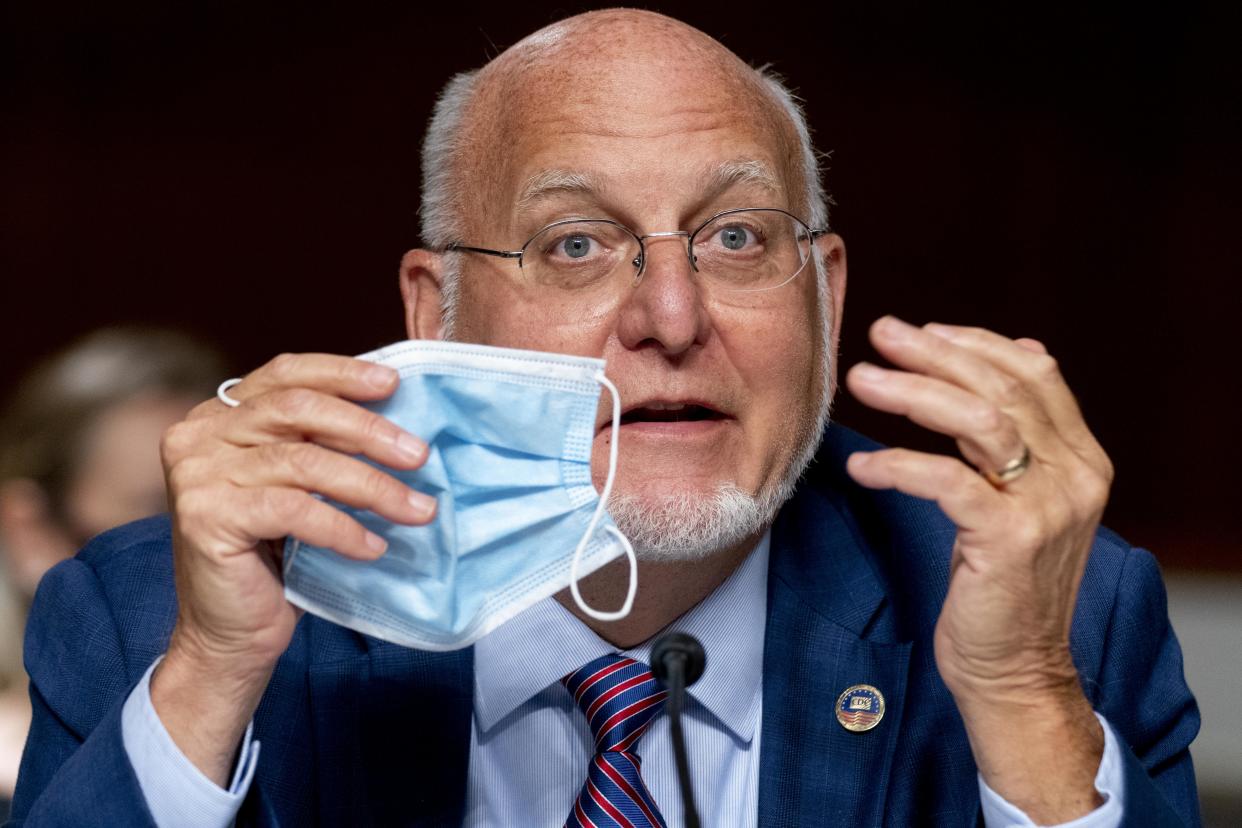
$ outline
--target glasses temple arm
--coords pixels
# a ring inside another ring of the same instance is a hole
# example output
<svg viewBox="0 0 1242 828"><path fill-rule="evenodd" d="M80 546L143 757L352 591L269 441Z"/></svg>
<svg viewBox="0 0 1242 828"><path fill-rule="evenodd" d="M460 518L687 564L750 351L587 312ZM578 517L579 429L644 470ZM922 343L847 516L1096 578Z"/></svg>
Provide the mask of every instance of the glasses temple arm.
<svg viewBox="0 0 1242 828"><path fill-rule="evenodd" d="M445 246L445 251L455 251L479 253L496 257L510 259L519 258L523 255L521 251L505 251L475 247L469 246L454 242Z"/></svg>

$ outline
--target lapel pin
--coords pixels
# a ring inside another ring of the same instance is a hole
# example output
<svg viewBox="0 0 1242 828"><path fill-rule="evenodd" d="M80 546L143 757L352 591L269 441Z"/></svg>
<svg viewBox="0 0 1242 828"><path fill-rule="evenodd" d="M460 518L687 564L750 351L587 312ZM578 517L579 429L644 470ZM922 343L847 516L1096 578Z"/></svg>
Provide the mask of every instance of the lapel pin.
<svg viewBox="0 0 1242 828"><path fill-rule="evenodd" d="M839 697L835 706L835 712L838 722L846 729L852 732L863 732L873 728L882 720L885 709L885 702L883 696L877 688L866 684L859 684L847 688Z"/></svg>

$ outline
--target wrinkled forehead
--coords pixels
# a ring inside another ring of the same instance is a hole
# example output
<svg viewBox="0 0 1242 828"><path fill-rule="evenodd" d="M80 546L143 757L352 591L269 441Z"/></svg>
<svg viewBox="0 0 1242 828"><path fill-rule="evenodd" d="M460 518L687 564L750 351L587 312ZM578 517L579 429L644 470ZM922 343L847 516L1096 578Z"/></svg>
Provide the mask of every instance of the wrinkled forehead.
<svg viewBox="0 0 1242 828"><path fill-rule="evenodd" d="M514 227L519 213L529 213L533 196L544 192L625 190L628 195L645 194L648 200L669 197L668 188L675 185L688 199L737 184L762 206L784 206L802 214L805 197L796 134L788 116L765 89L757 73L703 34L706 45L660 34L640 38L616 36L579 29L556 40L515 47L484 68L463 125L466 222L472 232ZM649 211L653 204L633 204L635 211Z"/></svg>

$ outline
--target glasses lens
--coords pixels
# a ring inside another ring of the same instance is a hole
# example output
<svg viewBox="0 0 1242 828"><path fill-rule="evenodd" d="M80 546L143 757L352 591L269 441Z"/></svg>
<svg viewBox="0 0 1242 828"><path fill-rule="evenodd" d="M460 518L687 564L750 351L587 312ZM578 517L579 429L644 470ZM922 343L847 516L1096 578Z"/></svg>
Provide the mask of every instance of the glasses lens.
<svg viewBox="0 0 1242 828"><path fill-rule="evenodd" d="M639 242L627 231L609 221L589 220L563 222L547 226L528 242L523 253L523 270L529 272L529 277L538 287L570 292L594 290L607 286L612 276L623 267L633 268L639 252Z"/></svg>
<svg viewBox="0 0 1242 828"><path fill-rule="evenodd" d="M736 291L760 291L779 287L789 282L803 269L809 256L810 235L808 229L798 220L779 210L754 209L727 213L718 217L699 230L692 241L696 267L704 280L723 290Z"/></svg>

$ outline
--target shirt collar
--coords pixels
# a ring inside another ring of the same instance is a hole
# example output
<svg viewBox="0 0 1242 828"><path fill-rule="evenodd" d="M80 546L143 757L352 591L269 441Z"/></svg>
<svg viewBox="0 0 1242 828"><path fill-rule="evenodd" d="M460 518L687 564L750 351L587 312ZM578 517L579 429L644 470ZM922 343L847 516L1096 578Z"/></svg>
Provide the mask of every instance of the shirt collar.
<svg viewBox="0 0 1242 828"><path fill-rule="evenodd" d="M623 653L648 664L653 640L673 628L696 636L708 655L703 676L688 691L688 695L713 715L740 740L748 743L754 734L760 708L770 532L765 532L759 543L736 570L706 598L655 637ZM617 651L552 598L546 598L504 624L475 644L474 716L481 731L486 732L565 675L598 656Z"/></svg>

